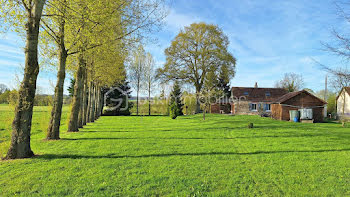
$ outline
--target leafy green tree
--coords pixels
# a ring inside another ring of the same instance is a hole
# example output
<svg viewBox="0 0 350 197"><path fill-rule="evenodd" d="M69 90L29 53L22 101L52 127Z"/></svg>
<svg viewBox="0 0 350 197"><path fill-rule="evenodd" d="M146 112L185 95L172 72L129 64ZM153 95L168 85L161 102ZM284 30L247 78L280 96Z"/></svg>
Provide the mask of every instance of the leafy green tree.
<svg viewBox="0 0 350 197"><path fill-rule="evenodd" d="M204 86L202 90L200 100L202 104L203 108L203 120L205 120L205 115L207 111L209 111L211 104L217 101L216 99L222 97L223 91L216 86L219 82L219 79L215 78L216 74L212 68L207 75L204 82Z"/></svg>
<svg viewBox="0 0 350 197"><path fill-rule="evenodd" d="M177 80L194 85L196 92L197 101L196 104L196 112L200 112L200 106L199 97L203 87L207 74L210 72L218 73L218 72L222 66L226 66L228 71L226 76L229 78L233 77L236 63L236 60L228 50L229 42L228 38L217 25L202 23L194 23L189 26L180 31L180 32L172 42L170 47L165 50L166 59L166 63L163 68L158 69L158 77L164 81Z"/></svg>
<svg viewBox="0 0 350 197"><path fill-rule="evenodd" d="M182 93L181 88L178 82L176 80L173 86L173 88L170 95L170 104L169 102L170 108L175 103L177 111L177 116L183 115L183 106L184 106L182 97Z"/></svg>
<svg viewBox="0 0 350 197"><path fill-rule="evenodd" d="M6 90L4 93L0 94L0 104L6 103L10 103L8 101L11 91L10 90Z"/></svg>
<svg viewBox="0 0 350 197"><path fill-rule="evenodd" d="M38 49L40 24L46 0L28 0L16 1L0 0L0 11L1 25L6 24L16 30L14 31L23 32L25 29L26 41L25 52L24 75L18 93L18 101L15 110L15 115L12 126L12 132L11 145L5 158L9 159L26 158L34 156L34 154L30 146L30 138L32 119L34 100L36 88L36 83L39 70Z"/></svg>

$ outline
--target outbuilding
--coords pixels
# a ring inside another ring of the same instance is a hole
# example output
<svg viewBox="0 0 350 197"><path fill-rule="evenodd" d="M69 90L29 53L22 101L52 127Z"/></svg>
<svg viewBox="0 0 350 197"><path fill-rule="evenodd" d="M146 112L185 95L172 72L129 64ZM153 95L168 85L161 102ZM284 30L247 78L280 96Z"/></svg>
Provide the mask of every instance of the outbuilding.
<svg viewBox="0 0 350 197"><path fill-rule="evenodd" d="M323 100L319 98L305 90L301 90L303 91L292 92L284 95L271 104L271 108L272 114L272 118L279 120L283 120L288 121L290 120L290 111L293 110L298 110L303 112L306 111L312 112L311 119L314 122L323 122L324 116L323 114L324 108L327 103Z"/></svg>

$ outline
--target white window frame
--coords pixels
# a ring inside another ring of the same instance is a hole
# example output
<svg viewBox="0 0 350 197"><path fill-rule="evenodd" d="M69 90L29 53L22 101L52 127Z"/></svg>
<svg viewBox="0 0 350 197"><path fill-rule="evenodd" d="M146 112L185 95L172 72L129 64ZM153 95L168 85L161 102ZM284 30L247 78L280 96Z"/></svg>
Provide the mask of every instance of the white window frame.
<svg viewBox="0 0 350 197"><path fill-rule="evenodd" d="M250 110L255 112L258 111L257 107L258 109L258 104L256 103L251 103L252 109ZM253 105L255 105L255 109L253 109Z"/></svg>
<svg viewBox="0 0 350 197"><path fill-rule="evenodd" d="M267 103L265 103L265 105L269 105L269 110L264 110L267 112L271 112L271 104Z"/></svg>

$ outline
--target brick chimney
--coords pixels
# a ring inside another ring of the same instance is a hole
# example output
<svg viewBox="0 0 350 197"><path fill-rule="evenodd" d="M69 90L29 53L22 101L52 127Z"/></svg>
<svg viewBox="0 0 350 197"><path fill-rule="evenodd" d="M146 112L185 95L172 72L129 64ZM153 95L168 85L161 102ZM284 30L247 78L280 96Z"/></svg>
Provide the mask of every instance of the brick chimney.
<svg viewBox="0 0 350 197"><path fill-rule="evenodd" d="M258 88L258 83L256 81L255 84L254 88Z"/></svg>

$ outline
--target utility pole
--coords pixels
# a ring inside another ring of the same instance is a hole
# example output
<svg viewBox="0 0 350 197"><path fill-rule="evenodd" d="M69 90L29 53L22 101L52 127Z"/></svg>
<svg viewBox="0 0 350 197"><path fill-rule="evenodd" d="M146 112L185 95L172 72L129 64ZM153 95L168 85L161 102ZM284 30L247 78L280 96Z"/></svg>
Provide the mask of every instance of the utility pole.
<svg viewBox="0 0 350 197"><path fill-rule="evenodd" d="M324 97L324 101L327 101L328 97L327 99L328 91L328 87L327 83L328 79L328 74L326 74L325 81L325 86ZM324 110L324 117L327 117L327 105L325 105Z"/></svg>

